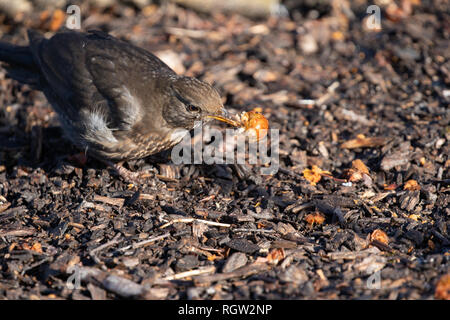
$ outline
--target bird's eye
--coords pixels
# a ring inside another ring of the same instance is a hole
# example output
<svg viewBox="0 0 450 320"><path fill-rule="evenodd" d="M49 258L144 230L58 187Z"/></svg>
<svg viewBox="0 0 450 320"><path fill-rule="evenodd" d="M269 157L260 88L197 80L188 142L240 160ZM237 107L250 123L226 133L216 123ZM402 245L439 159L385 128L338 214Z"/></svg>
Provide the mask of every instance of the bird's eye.
<svg viewBox="0 0 450 320"><path fill-rule="evenodd" d="M186 107L187 111L191 112L196 113L200 111L200 108L191 104L190 104L186 105Z"/></svg>

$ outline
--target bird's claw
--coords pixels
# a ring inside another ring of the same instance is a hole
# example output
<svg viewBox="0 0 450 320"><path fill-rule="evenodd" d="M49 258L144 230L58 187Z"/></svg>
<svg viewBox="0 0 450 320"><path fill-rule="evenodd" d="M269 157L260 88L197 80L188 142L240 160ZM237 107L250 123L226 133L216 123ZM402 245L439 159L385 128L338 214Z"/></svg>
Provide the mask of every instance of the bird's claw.
<svg viewBox="0 0 450 320"><path fill-rule="evenodd" d="M147 182L148 178L154 177L156 175L152 172L146 171L138 171L134 172L129 170L125 168L121 162L117 163L111 163L108 163L126 182L131 183L137 185Z"/></svg>

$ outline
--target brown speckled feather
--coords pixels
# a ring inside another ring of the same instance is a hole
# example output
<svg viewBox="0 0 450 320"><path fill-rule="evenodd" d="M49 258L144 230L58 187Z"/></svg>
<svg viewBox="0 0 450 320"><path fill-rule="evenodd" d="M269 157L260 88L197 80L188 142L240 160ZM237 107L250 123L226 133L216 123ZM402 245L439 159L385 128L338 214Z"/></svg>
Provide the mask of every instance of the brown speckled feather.
<svg viewBox="0 0 450 320"><path fill-rule="evenodd" d="M66 31L55 34L52 38L46 39L40 34L30 30L29 35L30 43L28 54L33 58L27 57L27 47L16 47L28 63L35 61L29 67L39 74L39 86L58 114L65 132L69 139L80 148L101 159L116 160L139 158L170 148L179 141L179 137L173 134L181 129L192 130L195 121L203 120L208 115L220 115L224 111L218 92L208 84L193 78L179 76L154 55L147 51L103 33L96 31L86 33ZM8 63L20 62L9 58Z"/></svg>

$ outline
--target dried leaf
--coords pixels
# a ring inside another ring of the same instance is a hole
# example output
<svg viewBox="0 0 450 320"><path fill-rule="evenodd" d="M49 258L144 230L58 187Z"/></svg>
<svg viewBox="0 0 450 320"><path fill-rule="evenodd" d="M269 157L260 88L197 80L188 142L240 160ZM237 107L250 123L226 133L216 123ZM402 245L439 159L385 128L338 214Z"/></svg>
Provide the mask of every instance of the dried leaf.
<svg viewBox="0 0 450 320"><path fill-rule="evenodd" d="M65 15L64 11L60 10L61 9L56 9L53 14L52 17L49 28L52 31L57 31L62 25L65 19Z"/></svg>
<svg viewBox="0 0 450 320"><path fill-rule="evenodd" d="M321 180L322 175L331 175L331 173L327 171L324 171L315 165L313 165L311 169L305 169L303 172L304 177L312 184L310 185L314 185Z"/></svg>
<svg viewBox="0 0 450 320"><path fill-rule="evenodd" d="M389 238L385 232L379 229L377 229L373 231L370 236L370 241L374 241L375 240L380 242L386 245L388 245L389 241Z"/></svg>
<svg viewBox="0 0 450 320"><path fill-rule="evenodd" d="M403 189L405 190L414 191L419 190L421 189L420 184L419 186L417 182L418 181L410 179L412 180L408 180L404 185Z"/></svg>
<svg viewBox="0 0 450 320"><path fill-rule="evenodd" d="M276 265L285 258L285 253L283 249L282 248L278 248L270 251L270 252L267 256L267 261L269 264Z"/></svg>
<svg viewBox="0 0 450 320"><path fill-rule="evenodd" d="M207 259L209 261L214 261L222 258L221 256L217 256L217 255L212 254L208 256Z"/></svg>
<svg viewBox="0 0 450 320"><path fill-rule="evenodd" d="M354 182L358 181L362 179L367 179L371 180L369 173L369 169L366 166L361 160L357 159L352 162L352 168L347 170L346 173L347 176L349 181Z"/></svg>
<svg viewBox="0 0 450 320"><path fill-rule="evenodd" d="M339 40L337 41L344 40L345 37L343 33L339 31L336 31L332 33L332 36L333 40Z"/></svg>
<svg viewBox="0 0 450 320"><path fill-rule="evenodd" d="M305 218L306 222L310 225L318 224L318 225L322 224L325 220L325 216L322 213L318 212L313 212L315 213L308 214Z"/></svg>
<svg viewBox="0 0 450 320"><path fill-rule="evenodd" d="M31 246L27 243L25 243L21 245L22 249L27 250L34 251L39 253L43 253L42 249L42 245L38 242L36 242L31 245Z"/></svg>
<svg viewBox="0 0 450 320"><path fill-rule="evenodd" d="M360 159L357 159L352 162L352 168L362 173L369 174L369 170L366 166Z"/></svg>
<svg viewBox="0 0 450 320"><path fill-rule="evenodd" d="M450 273L447 274L442 276L438 282L436 286L435 295L436 299L449 300L450 300Z"/></svg>
<svg viewBox="0 0 450 320"><path fill-rule="evenodd" d="M399 186L395 183L394 183L387 185L385 184L384 186L384 190L394 190Z"/></svg>

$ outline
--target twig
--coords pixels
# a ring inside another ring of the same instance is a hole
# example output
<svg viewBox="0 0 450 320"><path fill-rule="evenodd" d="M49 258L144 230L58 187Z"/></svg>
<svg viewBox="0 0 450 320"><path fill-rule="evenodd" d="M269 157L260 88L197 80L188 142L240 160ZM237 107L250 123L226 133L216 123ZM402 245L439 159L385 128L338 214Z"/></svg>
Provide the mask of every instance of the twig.
<svg viewBox="0 0 450 320"><path fill-rule="evenodd" d="M327 255L328 258L332 260L338 260L342 259L349 260L354 260L359 258L363 258L369 255L375 254L379 254L381 251L376 247L370 247L370 248L359 251L350 251L346 252L340 251L329 252Z"/></svg>
<svg viewBox="0 0 450 320"><path fill-rule="evenodd" d="M335 91L339 86L339 82L337 81L335 81L328 87L326 93L316 100L315 103L316 106L320 106L324 103L333 95Z"/></svg>
<svg viewBox="0 0 450 320"><path fill-rule="evenodd" d="M394 253L394 251L389 245L385 244L378 240L372 240L369 244L376 247L381 250L384 251L392 253Z"/></svg>
<svg viewBox="0 0 450 320"><path fill-rule="evenodd" d="M137 297L143 297L148 291L145 287L137 283L123 277L108 273L96 268L90 267L79 266L76 265L72 268L68 269L66 273L69 275L74 273L77 281L82 282L92 283L96 285L100 284L103 288L122 297L126 298Z"/></svg>
<svg viewBox="0 0 450 320"><path fill-rule="evenodd" d="M21 229L16 229L10 230L0 229L0 232L1 236L5 237L8 236L14 236L19 237L24 236L28 236L32 235L36 233L36 230L33 228L19 228Z"/></svg>
<svg viewBox="0 0 450 320"><path fill-rule="evenodd" d="M259 229L251 229L239 228L235 228L237 229L233 229L230 231L237 232L248 232L265 233L275 233L275 230Z"/></svg>
<svg viewBox="0 0 450 320"><path fill-rule="evenodd" d="M99 211L101 211L106 212L110 210L110 208L106 208L105 206L84 200L83 200L77 208L77 210L92 209Z"/></svg>
<svg viewBox="0 0 450 320"><path fill-rule="evenodd" d="M119 242L119 239L121 235L118 233L113 239L93 249L89 252L89 255L94 258L95 254L100 251L106 248L116 244Z"/></svg>
<svg viewBox="0 0 450 320"><path fill-rule="evenodd" d="M286 210L289 211L289 210L293 213L295 214L305 209L310 208L316 205L314 203L313 201L309 201L311 202L302 203L304 204L296 205L295 203L292 205L287 207Z"/></svg>
<svg viewBox="0 0 450 320"><path fill-rule="evenodd" d="M22 276L28 271L35 268L36 267L50 260L52 258L48 257L45 257L45 258L27 267L22 270L21 274Z"/></svg>
<svg viewBox="0 0 450 320"><path fill-rule="evenodd" d="M28 209L24 206L20 206L18 207L10 208L4 211L0 216L0 221L1 221L16 217L18 215L24 214L24 213L28 212Z"/></svg>
<svg viewBox="0 0 450 320"><path fill-rule="evenodd" d="M203 38L205 37L207 33L203 30L195 30L187 29L172 27L168 27L164 29L166 30L165 31L176 36L182 37L199 38Z"/></svg>
<svg viewBox="0 0 450 320"><path fill-rule="evenodd" d="M224 227L231 227L231 224L220 223L212 221L199 219L195 218L180 218L172 220L158 228L162 229L165 228L175 223L181 222L182 223L190 223L195 221L196 222L202 223L215 226Z"/></svg>
<svg viewBox="0 0 450 320"><path fill-rule="evenodd" d="M446 238L440 233L438 231L434 229L435 230L432 230L433 235L437 238L445 245L449 245L450 243L450 241Z"/></svg>
<svg viewBox="0 0 450 320"><path fill-rule="evenodd" d="M179 273L167 276L161 279L162 280L176 280L194 276L206 274L215 272L216 269L215 266L205 266L207 267L202 267L197 269Z"/></svg>
<svg viewBox="0 0 450 320"><path fill-rule="evenodd" d="M84 225L80 224L81 223L69 222L68 225L69 226L80 229L84 229L85 228Z"/></svg>
<svg viewBox="0 0 450 320"><path fill-rule="evenodd" d="M212 200L216 197L215 196L214 194L211 195L206 197L198 201L201 202L206 202L210 200Z"/></svg>
<svg viewBox="0 0 450 320"><path fill-rule="evenodd" d="M124 205L125 199L121 198L111 198L103 196L98 195L94 195L93 200L96 201L105 203L116 206L121 207Z"/></svg>
<svg viewBox="0 0 450 320"><path fill-rule="evenodd" d="M290 176L294 178L303 179L304 179L303 175L300 173L295 172L287 169L285 168L280 167L278 170L279 172Z"/></svg>
<svg viewBox="0 0 450 320"><path fill-rule="evenodd" d="M155 195L153 194L146 194L140 193L138 199L141 200L155 200Z"/></svg>
<svg viewBox="0 0 450 320"><path fill-rule="evenodd" d="M143 241L130 245L123 247L117 250L118 251L125 251L132 248L134 249L145 246L146 245L150 243L155 242L159 240L164 239L170 236L170 233L165 233L165 234L158 236L153 237Z"/></svg>
<svg viewBox="0 0 450 320"><path fill-rule="evenodd" d="M242 267L230 272L226 273L199 276L193 279L196 285L208 285L209 283L224 280L235 278L240 278L247 277L259 273L270 270L271 266L267 264L263 263L256 263Z"/></svg>

